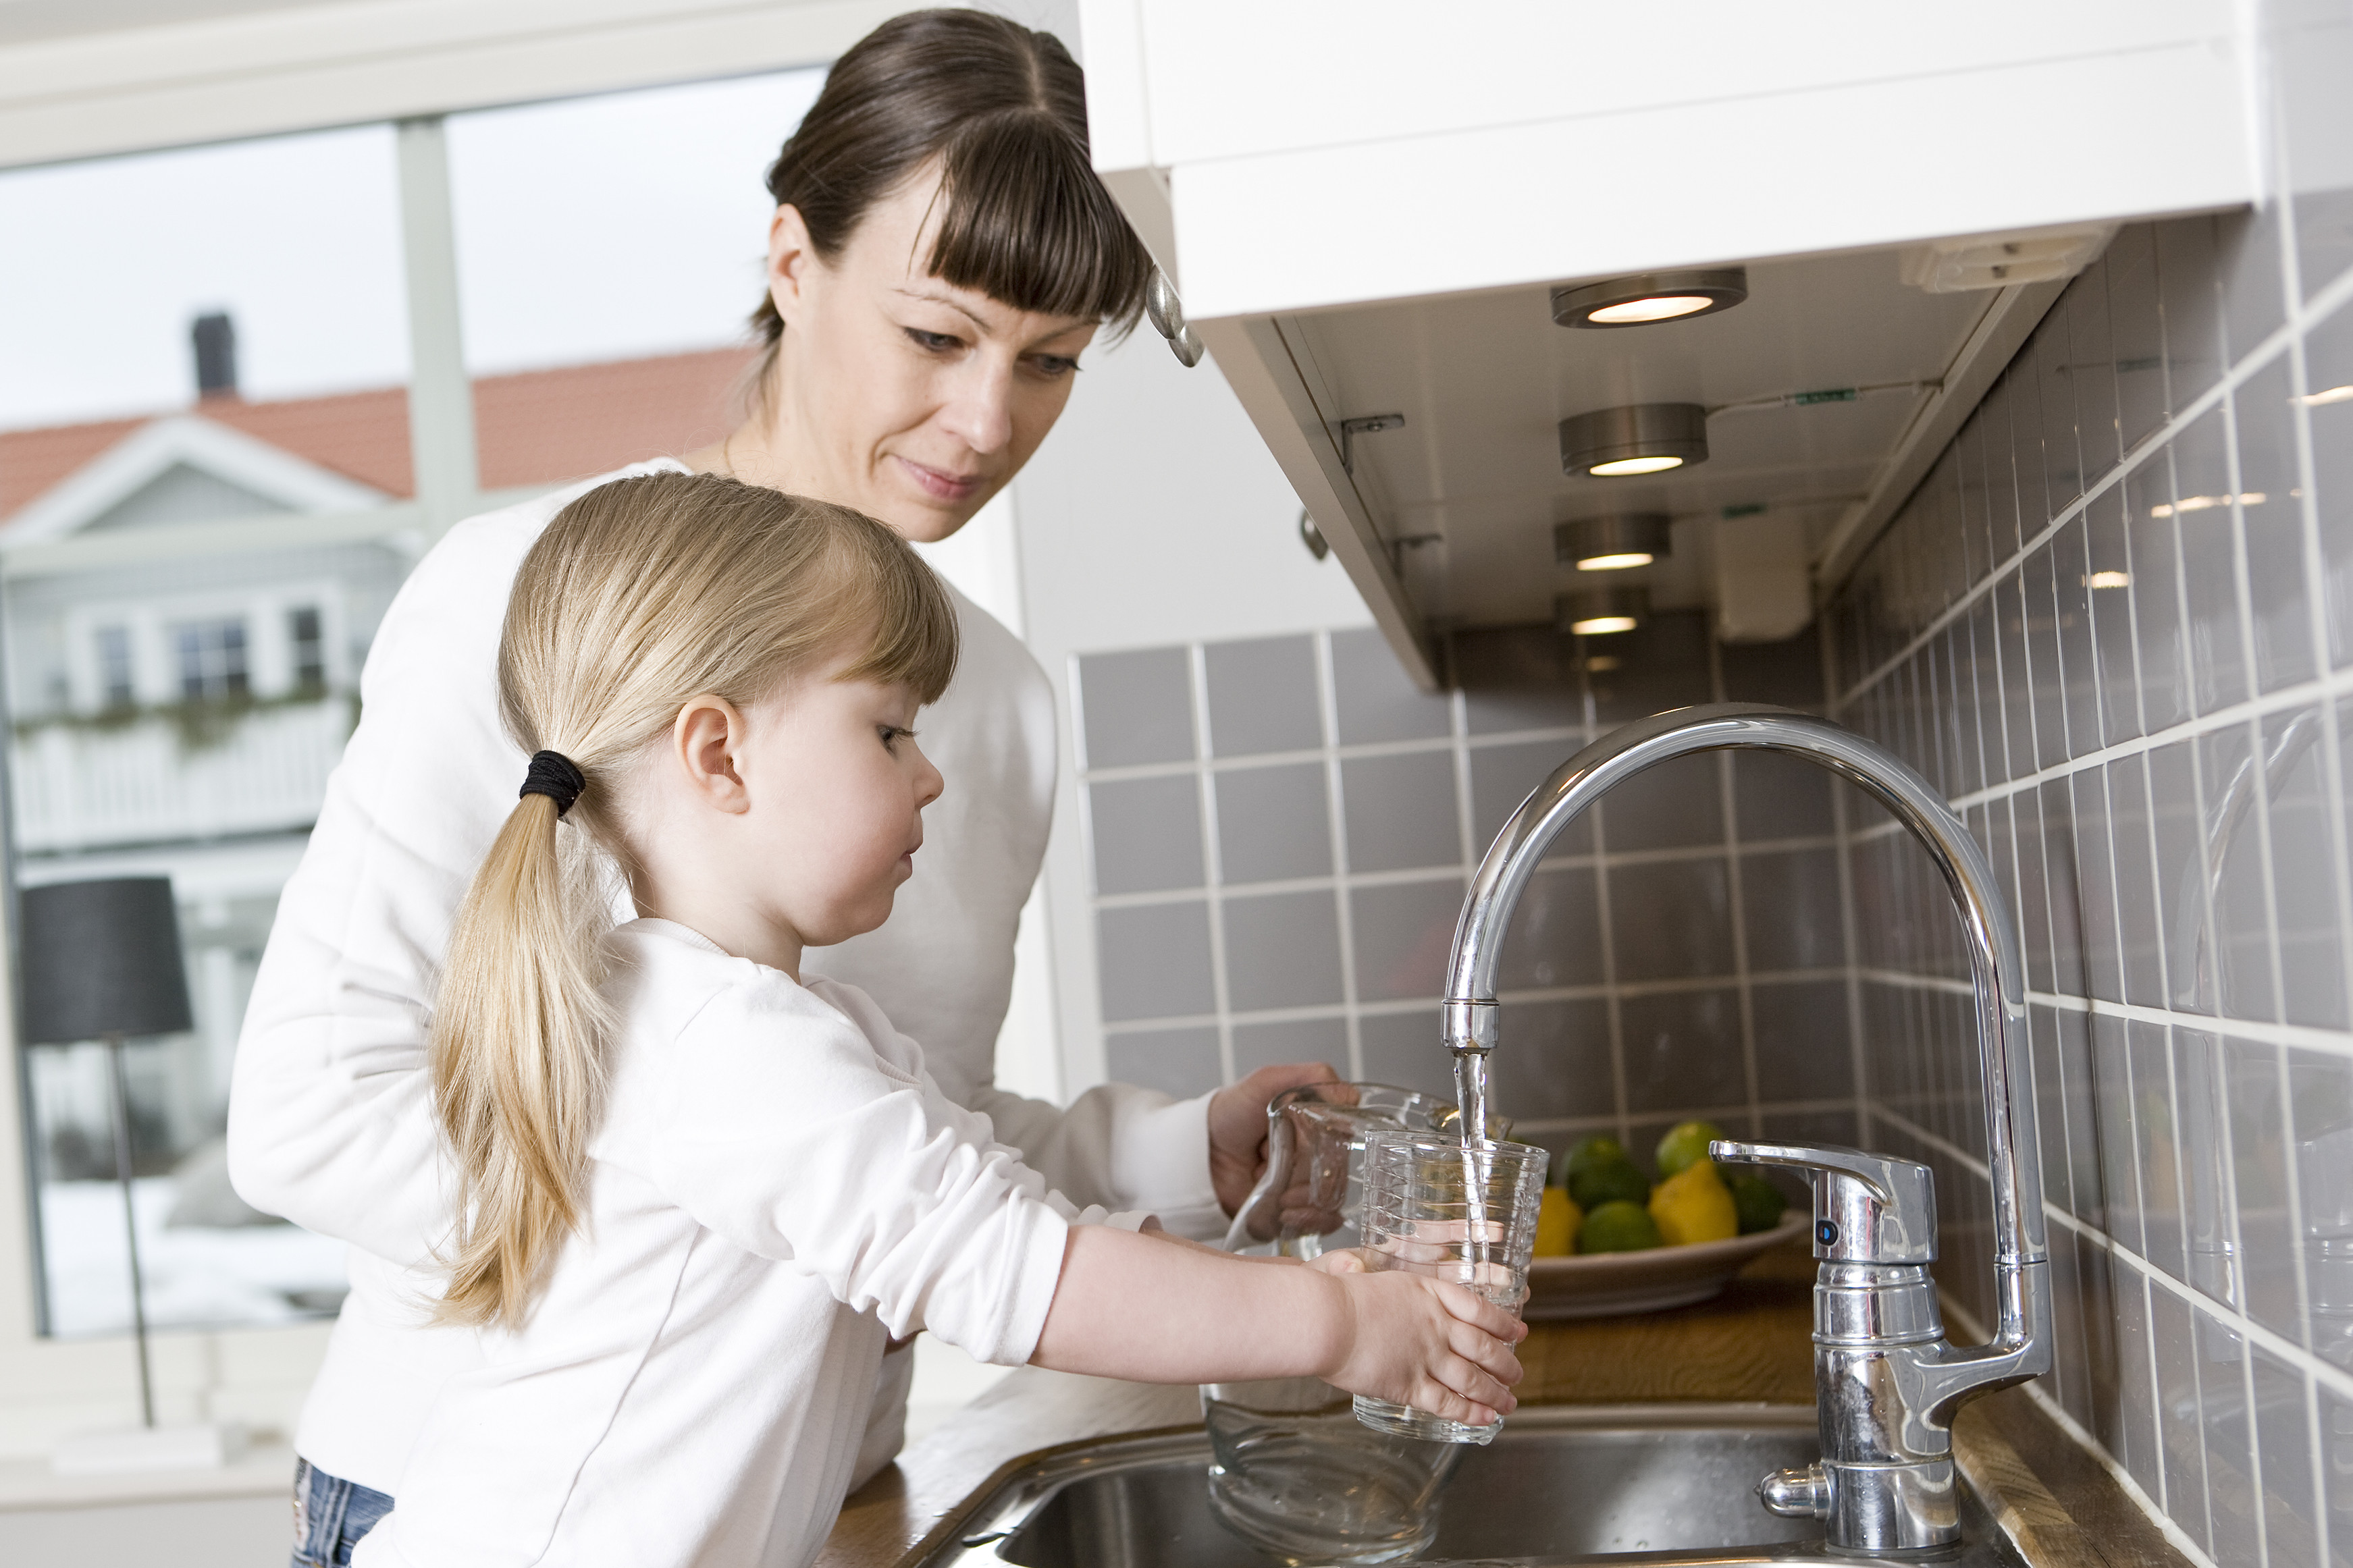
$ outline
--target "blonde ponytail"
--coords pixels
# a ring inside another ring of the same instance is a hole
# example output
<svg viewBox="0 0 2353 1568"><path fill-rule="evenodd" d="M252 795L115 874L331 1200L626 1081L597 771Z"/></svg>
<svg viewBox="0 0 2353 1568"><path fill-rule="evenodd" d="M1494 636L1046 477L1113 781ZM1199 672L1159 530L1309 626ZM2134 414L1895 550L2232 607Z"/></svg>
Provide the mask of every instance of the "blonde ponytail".
<svg viewBox="0 0 2353 1568"><path fill-rule="evenodd" d="M928 703L945 689L957 657L955 609L935 578L895 532L860 513L712 476L657 475L604 485L565 508L527 555L512 587L500 652L500 701L508 733L528 752L558 752L577 768L584 785L567 812L547 795L525 795L515 805L469 889L453 928L430 1034L434 1107L458 1175L458 1224L441 1258L449 1277L438 1315L463 1323L520 1322L563 1241L579 1224L588 1145L600 1119L609 1017L602 1001L598 940L614 902L613 874L628 875L626 775L662 736L687 699L708 692L746 707L828 658L850 654L838 677L907 685Z"/></svg>

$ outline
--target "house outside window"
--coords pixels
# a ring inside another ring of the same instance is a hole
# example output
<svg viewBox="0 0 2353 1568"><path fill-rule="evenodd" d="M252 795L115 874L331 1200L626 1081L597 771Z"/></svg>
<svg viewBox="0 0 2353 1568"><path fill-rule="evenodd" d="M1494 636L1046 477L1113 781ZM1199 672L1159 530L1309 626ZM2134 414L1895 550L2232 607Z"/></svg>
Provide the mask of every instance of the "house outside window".
<svg viewBox="0 0 2353 1568"><path fill-rule="evenodd" d="M326 687L327 665L321 611L315 606L298 606L288 613L290 651L294 689L299 692L322 691Z"/></svg>
<svg viewBox="0 0 2353 1568"><path fill-rule="evenodd" d="M251 694L244 620L233 617L180 625L174 629L180 693L185 702L219 701L247 698Z"/></svg>
<svg viewBox="0 0 2353 1568"><path fill-rule="evenodd" d="M95 635L100 707L106 711L117 711L135 707L137 699L131 629L126 626L111 626L99 628Z"/></svg>

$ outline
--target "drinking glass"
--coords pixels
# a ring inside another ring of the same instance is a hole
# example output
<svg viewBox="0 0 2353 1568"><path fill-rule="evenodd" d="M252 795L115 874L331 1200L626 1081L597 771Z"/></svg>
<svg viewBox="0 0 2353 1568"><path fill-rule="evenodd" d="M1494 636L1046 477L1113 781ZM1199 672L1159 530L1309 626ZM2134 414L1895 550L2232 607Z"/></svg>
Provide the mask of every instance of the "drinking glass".
<svg viewBox="0 0 2353 1568"><path fill-rule="evenodd" d="M1377 1269L1401 1269L1461 1284L1517 1316L1526 1296L1526 1278L1548 1156L1543 1148L1508 1142L1464 1143L1457 1134L1377 1129L1366 1135L1363 1230L1369 1265ZM1380 1432L1424 1440L1485 1445L1502 1429L1502 1420L1478 1427L1391 1402L1358 1394L1353 1403L1357 1420Z"/></svg>

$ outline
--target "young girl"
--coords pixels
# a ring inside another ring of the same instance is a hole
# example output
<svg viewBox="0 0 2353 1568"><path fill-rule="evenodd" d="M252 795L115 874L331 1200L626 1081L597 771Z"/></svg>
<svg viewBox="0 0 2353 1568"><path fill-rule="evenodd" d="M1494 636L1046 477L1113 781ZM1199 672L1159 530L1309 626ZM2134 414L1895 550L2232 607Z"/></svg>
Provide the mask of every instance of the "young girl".
<svg viewBox="0 0 2353 1568"><path fill-rule="evenodd" d="M1334 1272L1232 1258L1074 1209L929 1079L920 1052L855 988L800 973L802 952L881 925L923 839L922 812L944 785L914 742L914 710L945 689L956 656L955 612L938 584L893 531L855 512L712 476L663 475L613 482L570 503L530 551L515 581L499 657L501 712L532 762L520 800L471 885L451 942L432 1028L434 1097L460 1196L438 1313L479 1329L483 1363L441 1387L405 1469L395 1511L354 1552L358 1565L802 1563L813 1559L839 1506L886 1340L926 1328L985 1361L1182 1383L1307 1374L1477 1423L1511 1409L1519 1323L1465 1290L1408 1273ZM599 872L622 876L640 917L599 937L594 927L615 902Z"/></svg>

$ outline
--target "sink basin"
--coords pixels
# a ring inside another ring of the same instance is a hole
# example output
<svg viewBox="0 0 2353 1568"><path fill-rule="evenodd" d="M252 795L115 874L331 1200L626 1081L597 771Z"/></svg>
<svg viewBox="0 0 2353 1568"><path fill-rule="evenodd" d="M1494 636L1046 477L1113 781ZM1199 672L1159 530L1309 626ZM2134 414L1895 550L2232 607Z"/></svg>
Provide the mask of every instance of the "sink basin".
<svg viewBox="0 0 2353 1568"><path fill-rule="evenodd" d="M1757 1480L1769 1469L1809 1464L1820 1454L1812 1406L1549 1407L1523 1409L1490 1447L1470 1449L1443 1497L1438 1540L1422 1563L1511 1560L1554 1564L1594 1557L1628 1568L1642 1563L1830 1563L1852 1568L1857 1559L1823 1554L1817 1523L1768 1515L1753 1495ZM928 1559L924 1568L1271 1568L1278 1563L1226 1531L1209 1509L1204 1475L1210 1449L1203 1433L1111 1438L1052 1452L1015 1471L969 1518L959 1539ZM1974 1568L2017 1561L1993 1547L1984 1512L1964 1501L1968 1546L1940 1562Z"/></svg>

